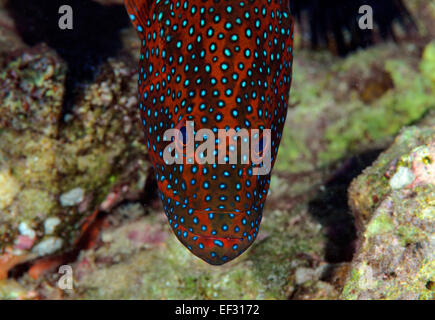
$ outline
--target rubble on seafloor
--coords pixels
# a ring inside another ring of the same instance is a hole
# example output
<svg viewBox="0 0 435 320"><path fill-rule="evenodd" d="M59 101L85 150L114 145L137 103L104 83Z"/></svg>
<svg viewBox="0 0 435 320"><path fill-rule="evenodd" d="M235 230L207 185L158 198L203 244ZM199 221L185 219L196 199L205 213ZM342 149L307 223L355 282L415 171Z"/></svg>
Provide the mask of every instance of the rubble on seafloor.
<svg viewBox="0 0 435 320"><path fill-rule="evenodd" d="M0 207L0 251L30 259L71 247L80 235L82 224L110 193L122 194L142 191L147 173L146 151L143 143L138 115L134 110L136 90L135 67L127 60L109 60L99 71L94 82L83 85L81 93L74 102L75 106L71 112L66 114L62 112L66 66L54 51L42 44L32 48L22 49L0 60L2 67L0 71ZM55 218L59 223L49 228L45 227Z"/></svg>
<svg viewBox="0 0 435 320"><path fill-rule="evenodd" d="M124 49L98 63L93 78L80 81L72 93L66 94L70 66L55 49L46 44L28 45L18 34L13 20L0 3L0 41L0 253L0 298L15 299L65 298L224 299L376 299L433 299L434 286L433 225L433 150L435 95L435 43L430 41L431 6L425 1L409 0L410 10L423 18L418 22L423 38L398 44L387 43L353 53L342 59L325 52L298 50L294 62L294 74L289 113L259 236L252 248L238 259L222 267L208 266L190 254L172 235L158 201L141 204L149 167L136 105L137 74L135 69L139 45L133 28L124 28L118 33ZM77 247L90 220L98 220L101 226L92 246L67 255ZM74 269L74 289L65 291L56 286L61 274L55 271L62 260ZM52 257L61 259L49 270L44 263ZM39 260L45 273L28 267ZM101 4L122 4L119 0L100 0ZM349 193L349 207L347 188L356 175Z"/></svg>

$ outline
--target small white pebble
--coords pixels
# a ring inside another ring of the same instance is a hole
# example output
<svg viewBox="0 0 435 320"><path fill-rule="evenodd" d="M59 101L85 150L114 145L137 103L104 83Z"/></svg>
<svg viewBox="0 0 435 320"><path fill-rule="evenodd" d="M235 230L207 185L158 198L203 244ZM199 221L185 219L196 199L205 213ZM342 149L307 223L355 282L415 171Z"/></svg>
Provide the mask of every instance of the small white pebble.
<svg viewBox="0 0 435 320"><path fill-rule="evenodd" d="M83 201L84 195L84 190L81 188L75 188L61 195L60 198L61 205L64 207L77 205Z"/></svg>
<svg viewBox="0 0 435 320"><path fill-rule="evenodd" d="M61 222L59 218L55 217L51 217L53 218L48 218L44 223L44 228L45 234L53 234L56 228L60 223Z"/></svg>
<svg viewBox="0 0 435 320"><path fill-rule="evenodd" d="M361 265L358 271L360 275L358 282L358 284L361 290L368 290L372 289L376 287L376 282L374 278L373 271L373 269L369 266L365 264Z"/></svg>
<svg viewBox="0 0 435 320"><path fill-rule="evenodd" d="M27 223L23 222L21 222L18 227L18 229L21 235L24 235L32 239L33 239L37 236L36 235L35 231L28 226Z"/></svg>
<svg viewBox="0 0 435 320"><path fill-rule="evenodd" d="M63 243L63 240L59 238L55 237L50 237L40 242L34 247L33 247L32 251L40 256L47 255L55 252L61 248Z"/></svg>
<svg viewBox="0 0 435 320"><path fill-rule="evenodd" d="M401 189L409 185L414 181L415 177L413 173L409 168L405 167L400 167L390 180L389 184L392 189Z"/></svg>
<svg viewBox="0 0 435 320"><path fill-rule="evenodd" d="M316 274L315 270L310 268L300 267L302 268L298 268L295 273L295 281L297 285L300 285L306 282L314 279Z"/></svg>

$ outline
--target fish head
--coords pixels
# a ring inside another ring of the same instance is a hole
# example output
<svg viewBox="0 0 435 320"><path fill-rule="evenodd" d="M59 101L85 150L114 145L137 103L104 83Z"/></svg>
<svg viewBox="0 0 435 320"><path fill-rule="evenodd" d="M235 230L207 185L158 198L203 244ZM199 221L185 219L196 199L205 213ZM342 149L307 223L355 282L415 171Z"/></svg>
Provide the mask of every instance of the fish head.
<svg viewBox="0 0 435 320"><path fill-rule="evenodd" d="M139 107L147 145L158 183L159 192L168 221L179 240L196 255L211 264L222 264L236 258L251 245L258 234L264 205L269 188L270 176L277 154L286 117L291 79L293 36L293 25L288 2L279 0L230 2L226 1L149 1L127 0L126 5L129 15L141 38L141 51L139 65Z"/></svg>

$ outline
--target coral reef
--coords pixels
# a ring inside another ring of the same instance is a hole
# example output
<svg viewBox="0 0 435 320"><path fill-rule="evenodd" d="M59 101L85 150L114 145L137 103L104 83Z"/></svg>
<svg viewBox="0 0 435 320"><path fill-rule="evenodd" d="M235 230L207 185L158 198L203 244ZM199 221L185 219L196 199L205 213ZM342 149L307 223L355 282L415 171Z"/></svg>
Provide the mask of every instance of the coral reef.
<svg viewBox="0 0 435 320"><path fill-rule="evenodd" d="M156 194L136 108L138 43L134 29L126 27L101 36L107 45L112 38L123 46L92 65L92 76L71 83L72 66L89 63L61 53L50 38L33 44L25 41L16 27L16 22L4 5L10 1L0 0L0 299L88 298L201 299L434 299L434 189L435 59L434 26L435 8L430 1L406 0L421 35L396 44L388 42L339 58L326 51L313 51L297 48L289 112L258 239L251 249L238 259L222 267L207 266L181 246L170 231ZM74 271L74 290L61 290L56 283L61 276L57 271L60 264L70 264ZM122 4L122 0L99 0L94 10L116 4L114 15Z"/></svg>
<svg viewBox="0 0 435 320"><path fill-rule="evenodd" d="M350 277L345 286L341 298L348 299L435 299L435 292L433 285L435 278L435 248L434 244L435 220L435 120L432 125L404 129L389 149L379 157L377 161L352 183L349 192L349 200L357 219L364 225L360 247L352 263Z"/></svg>
<svg viewBox="0 0 435 320"><path fill-rule="evenodd" d="M434 43L420 49L413 45L403 45L398 48L392 44L386 44L355 53L344 60L334 58L327 54L310 54L309 58L303 57L304 52L299 52L295 65L295 75L290 103L295 106L289 111L283 143L284 147L277 160L277 170L290 170L294 172L307 171L327 166L349 154L359 154L371 149L384 148L391 142L391 138L405 125L411 124L421 118L428 111L434 109L432 71ZM420 51L423 51L423 59L420 60Z"/></svg>
<svg viewBox="0 0 435 320"><path fill-rule="evenodd" d="M136 85L134 68L127 59L107 62L100 70L93 84L83 84L82 93L77 99L77 105L71 113L62 114L66 66L56 53L42 45L11 54L2 61L0 76L0 175L0 250L19 255L27 255L32 258L36 255L50 254L73 245L79 236L83 222L103 201L113 188L125 193L143 190L147 170L145 146L140 141L140 128L137 114L134 110ZM44 227L56 218L58 222L48 233Z"/></svg>

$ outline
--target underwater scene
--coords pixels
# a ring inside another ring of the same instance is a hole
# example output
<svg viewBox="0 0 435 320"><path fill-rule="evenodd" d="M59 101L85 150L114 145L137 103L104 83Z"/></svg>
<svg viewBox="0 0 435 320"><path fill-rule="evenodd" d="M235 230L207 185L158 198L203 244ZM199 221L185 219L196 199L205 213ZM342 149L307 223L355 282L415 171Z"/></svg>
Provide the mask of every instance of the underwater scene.
<svg viewBox="0 0 435 320"><path fill-rule="evenodd" d="M435 0L9 0L0 0L0 300L83 300L106 299L187 300L431 300L435 299Z"/></svg>

